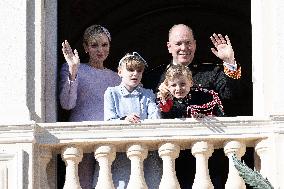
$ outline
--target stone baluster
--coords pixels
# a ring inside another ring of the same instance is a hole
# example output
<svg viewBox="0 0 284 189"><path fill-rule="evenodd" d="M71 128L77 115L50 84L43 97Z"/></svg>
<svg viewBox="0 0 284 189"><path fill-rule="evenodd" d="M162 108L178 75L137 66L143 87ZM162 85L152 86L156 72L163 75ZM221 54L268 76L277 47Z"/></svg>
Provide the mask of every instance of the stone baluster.
<svg viewBox="0 0 284 189"><path fill-rule="evenodd" d="M273 174L270 173L274 171L270 168L272 167L271 164L272 160L270 160L271 149L269 148L270 142L268 139L264 139L257 142L255 148L256 152L259 157L261 161L260 168L260 172L264 178L268 178L270 181L274 179L272 178L269 179L269 176Z"/></svg>
<svg viewBox="0 0 284 189"><path fill-rule="evenodd" d="M163 173L161 181L159 187L159 189L180 189L180 186L176 176L175 167L175 160L178 156L180 151L180 147L178 145L171 143L164 143L166 144L162 144L159 148L159 156L162 158L163 162Z"/></svg>
<svg viewBox="0 0 284 189"><path fill-rule="evenodd" d="M127 189L146 189L148 188L145 181L144 175L143 162L146 157L147 157L148 151L146 147L138 144L136 144L128 146L127 151L127 156L131 161L131 173L128 185L127 184Z"/></svg>
<svg viewBox="0 0 284 189"><path fill-rule="evenodd" d="M39 167L38 166L40 173L39 171L40 183L40 189L50 189L48 182L47 173L47 165L50 161L52 157L52 155L51 151L47 148L41 148L40 150Z"/></svg>
<svg viewBox="0 0 284 189"><path fill-rule="evenodd" d="M78 169L78 165L80 161L81 161L83 156L83 152L81 148L73 146L68 146L64 148L62 152L62 158L64 161L66 165L66 172L65 181L63 189L81 189L80 182L79 184Z"/></svg>
<svg viewBox="0 0 284 189"><path fill-rule="evenodd" d="M238 141L230 141L225 144L224 151L229 160L229 170L228 177L227 181L225 185L225 189L245 189L246 187L244 180L240 177L237 169L235 168L232 156L234 153L238 159L242 159L241 158L245 153L246 149L244 144Z"/></svg>
<svg viewBox="0 0 284 189"><path fill-rule="evenodd" d="M212 189L214 188L210 178L208 166L208 160L211 156L214 150L212 145L204 141L199 141L201 142L196 142L192 147L192 153L194 157L195 155L196 161L196 172L194 182L192 188L193 189Z"/></svg>
<svg viewBox="0 0 284 189"><path fill-rule="evenodd" d="M98 180L95 189L114 189L114 186L112 178L111 167L112 163L114 160L116 156L116 151L114 146L110 145L101 145L95 149L95 157L98 162L100 167Z"/></svg>

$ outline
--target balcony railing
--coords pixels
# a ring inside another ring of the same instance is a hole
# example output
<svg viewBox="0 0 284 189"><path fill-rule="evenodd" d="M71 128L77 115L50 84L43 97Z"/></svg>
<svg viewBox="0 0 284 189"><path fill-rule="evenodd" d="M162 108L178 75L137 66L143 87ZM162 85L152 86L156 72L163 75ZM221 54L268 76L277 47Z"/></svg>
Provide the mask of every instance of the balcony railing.
<svg viewBox="0 0 284 189"><path fill-rule="evenodd" d="M263 176L268 178L275 186L281 186L281 179L277 170L284 166L275 161L282 155L277 150L281 144L277 139L284 132L283 117L276 116L265 119L261 119L253 117L233 117L194 119L154 120L147 120L139 124L128 124L122 121L118 122L80 122L44 123L12 124L0 125L0 188L35 188L50 189L56 188L56 157L59 153L66 165L65 189L81 189L78 177L78 164L82 160L83 154L93 152L100 167L96 189L114 189L111 173L111 165L116 156L116 152L125 152L131 163L131 173L127 188L143 189L147 188L143 172L143 161L147 156L147 152L157 150L159 155L163 162L163 174L159 185L159 189L176 189L180 188L175 171L175 160L179 155L180 150L190 149L196 161L196 170L192 188L199 189L210 189L214 187L210 178L208 167L208 161L215 149L223 149L224 155L228 157L229 161L228 177L225 185L225 189L242 189L247 187L239 175L233 164L231 156L235 153L240 160L245 153L247 147L253 147L260 160L259 164L254 164ZM13 173L17 174L16 178Z"/></svg>

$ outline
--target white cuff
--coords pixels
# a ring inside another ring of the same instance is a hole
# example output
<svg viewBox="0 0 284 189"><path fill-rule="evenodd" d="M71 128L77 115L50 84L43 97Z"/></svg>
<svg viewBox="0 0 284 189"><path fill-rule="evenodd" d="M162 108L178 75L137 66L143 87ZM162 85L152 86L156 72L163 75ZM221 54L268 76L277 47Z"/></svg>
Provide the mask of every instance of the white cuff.
<svg viewBox="0 0 284 189"><path fill-rule="evenodd" d="M237 69L237 65L235 60L234 63L235 64L231 64L223 61L223 66L225 66L231 71L236 71Z"/></svg>

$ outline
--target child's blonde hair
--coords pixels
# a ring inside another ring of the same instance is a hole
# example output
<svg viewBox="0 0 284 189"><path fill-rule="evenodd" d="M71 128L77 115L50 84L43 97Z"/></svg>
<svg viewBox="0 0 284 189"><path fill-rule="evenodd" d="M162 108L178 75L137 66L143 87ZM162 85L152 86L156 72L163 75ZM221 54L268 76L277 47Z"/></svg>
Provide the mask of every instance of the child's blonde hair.
<svg viewBox="0 0 284 189"><path fill-rule="evenodd" d="M140 72L144 71L145 67L147 64L145 60L136 52L132 52L134 53L127 53L119 62L118 70L119 70L123 67L121 66L125 66L128 71L132 71L136 70Z"/></svg>
<svg viewBox="0 0 284 189"><path fill-rule="evenodd" d="M182 76L187 76L185 77L189 80L188 81L192 82L193 78L192 80L192 73L189 69L189 68L183 65L179 65L181 64L177 65L171 65L167 70L165 74L165 78L164 82L167 86L168 84L168 82L171 81L176 78Z"/></svg>

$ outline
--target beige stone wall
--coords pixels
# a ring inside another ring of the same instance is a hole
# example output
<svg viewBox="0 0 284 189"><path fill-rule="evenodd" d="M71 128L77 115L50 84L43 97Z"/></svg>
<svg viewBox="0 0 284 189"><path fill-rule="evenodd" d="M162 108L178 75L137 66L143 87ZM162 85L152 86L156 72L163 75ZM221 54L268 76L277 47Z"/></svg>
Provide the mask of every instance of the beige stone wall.
<svg viewBox="0 0 284 189"><path fill-rule="evenodd" d="M43 154L40 150L41 145L45 145L54 153L58 153L64 145L76 143L87 151L93 150L94 143L114 141L118 149L125 149L121 147L126 144L122 136L138 141L145 139L144 143L153 149L157 149L158 144L163 138L162 133L169 136L173 140L180 140L180 135L176 133L185 133L184 140L179 146L183 147L193 135L197 138L206 135L210 136L214 130L214 125L198 123L199 127L192 130L180 129L185 126L172 120L179 128L165 122L150 123L139 130L139 136L135 136L136 130L132 130L127 126L114 126L112 130L106 129L105 133L95 128L106 126L105 123L96 123L91 129L87 123L74 123L68 124L58 123L54 125L41 125L38 132L33 130L37 127L35 123L30 124L31 120L38 122L56 122L56 110L57 34L57 0L26 1L14 0L0 0L0 15L1 26L0 33L0 63L0 139L1 179L0 188L7 188L8 183L13 188L37 188L44 187L46 182L41 183L42 176L39 162L47 162L50 157L49 152ZM254 97L254 117L247 120L243 118L230 118L230 123L233 128L237 127L238 132L226 129L224 135L214 135L213 140L222 138L240 136L244 138L251 137L251 131L257 131L255 139L262 138L265 132L271 135L268 147L272 147L263 157L264 174L270 171L273 173L269 177L276 188L284 188L283 174L284 165L282 159L284 152L281 147L284 143L282 116L272 118L277 122L270 122L269 115L284 115L284 90L282 86L284 82L284 27L283 23L284 17L284 1L278 0L273 1L257 0L252 0L253 73ZM54 172L54 165L48 164L49 179ZM251 120L256 120L253 126L242 127ZM119 142L112 139L119 134L121 137ZM217 126L228 123L229 122L216 122ZM267 127L262 127L258 130L262 124L267 124ZM48 182L53 183L54 175ZM34 133L40 134L35 139ZM188 125L196 125L194 121ZM85 135L82 139L82 131ZM268 161L269 165L264 164Z"/></svg>
<svg viewBox="0 0 284 189"><path fill-rule="evenodd" d="M278 0L276 1L266 1L252 0L252 50L252 55L253 71L252 75L253 85L253 114L256 116L264 116L276 114L284 114L284 101L282 100L284 92L283 87L282 88L284 78L282 74L284 70L284 60L283 44L283 34L284 28L282 23L284 18L283 9L283 1Z"/></svg>

